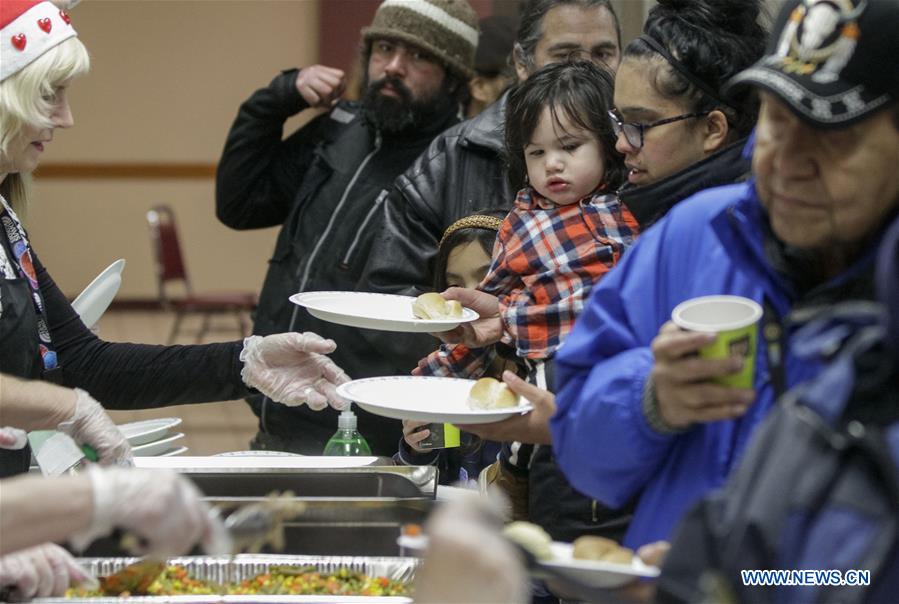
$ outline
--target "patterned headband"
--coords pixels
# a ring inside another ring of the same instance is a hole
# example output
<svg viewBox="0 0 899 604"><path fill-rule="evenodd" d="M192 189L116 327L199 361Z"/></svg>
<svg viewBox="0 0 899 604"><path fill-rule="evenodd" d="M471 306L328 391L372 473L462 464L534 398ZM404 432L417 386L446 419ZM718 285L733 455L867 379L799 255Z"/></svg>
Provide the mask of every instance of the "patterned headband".
<svg viewBox="0 0 899 604"><path fill-rule="evenodd" d="M450 225L444 233L439 243L438 247L442 247L443 244L451 234L461 229L468 228L478 228L488 230L499 231L503 222L501 218L483 215L471 215L458 220Z"/></svg>

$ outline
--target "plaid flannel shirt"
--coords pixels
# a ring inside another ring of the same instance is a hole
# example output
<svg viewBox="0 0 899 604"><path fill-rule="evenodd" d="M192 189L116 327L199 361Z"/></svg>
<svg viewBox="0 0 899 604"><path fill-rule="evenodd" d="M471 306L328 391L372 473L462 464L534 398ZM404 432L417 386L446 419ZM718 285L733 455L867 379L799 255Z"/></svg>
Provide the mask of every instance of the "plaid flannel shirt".
<svg viewBox="0 0 899 604"><path fill-rule="evenodd" d="M623 252L633 243L638 231L637 220L613 193L605 193L602 187L576 204L558 206L528 187L519 192L513 208L505 219L497 237L491 267L478 289L497 296L504 330L503 341L515 348L518 357L535 360L551 358L571 330L595 283L617 264ZM420 374L474 378L481 377L496 357L494 346L473 350L461 345L444 345L419 363Z"/></svg>

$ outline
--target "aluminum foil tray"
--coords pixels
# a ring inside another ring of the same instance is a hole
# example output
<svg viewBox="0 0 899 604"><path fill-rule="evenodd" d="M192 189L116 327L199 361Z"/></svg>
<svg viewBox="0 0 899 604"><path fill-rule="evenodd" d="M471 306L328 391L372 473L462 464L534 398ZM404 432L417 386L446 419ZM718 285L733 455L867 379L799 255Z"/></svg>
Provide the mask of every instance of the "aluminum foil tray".
<svg viewBox="0 0 899 604"><path fill-rule="evenodd" d="M285 565L304 566L311 565L322 571L333 571L343 567L372 576L381 576L410 583L420 562L418 558L404 557L379 557L264 555L241 554L233 557L215 557L193 556L167 559L167 564L184 566L194 578L220 583L239 582L266 571L271 567ZM334 596L214 595L186 595L182 596L164 596L72 598L50 598L34 599L33 602L60 603L76 603L81 602L93 604L131 602L223 603L244 604L253 602L264 603L344 603L412 603L411 597ZM96 576L109 575L140 559L126 557L108 558L82 558L78 561Z"/></svg>

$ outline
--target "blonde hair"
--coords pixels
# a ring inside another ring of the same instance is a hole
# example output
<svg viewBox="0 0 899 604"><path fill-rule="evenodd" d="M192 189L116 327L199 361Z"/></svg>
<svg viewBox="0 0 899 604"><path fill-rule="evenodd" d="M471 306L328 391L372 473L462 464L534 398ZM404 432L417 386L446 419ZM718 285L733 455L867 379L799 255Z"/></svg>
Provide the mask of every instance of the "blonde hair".
<svg viewBox="0 0 899 604"><path fill-rule="evenodd" d="M50 117L57 88L69 80L89 71L90 60L86 49L77 37L72 37L49 49L39 57L16 73L0 82L0 159L6 160L10 146L28 124L42 128L51 126ZM27 204L27 176L9 173L0 185L0 192L20 216L24 216Z"/></svg>

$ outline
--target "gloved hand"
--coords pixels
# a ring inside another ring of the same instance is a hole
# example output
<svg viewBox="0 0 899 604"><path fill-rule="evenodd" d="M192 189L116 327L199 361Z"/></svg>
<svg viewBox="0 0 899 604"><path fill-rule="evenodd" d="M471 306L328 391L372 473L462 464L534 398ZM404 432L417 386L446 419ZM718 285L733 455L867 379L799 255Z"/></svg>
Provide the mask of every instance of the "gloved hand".
<svg viewBox="0 0 899 604"><path fill-rule="evenodd" d="M198 543L211 556L230 553L230 540L219 516L202 500L200 491L187 479L169 470L147 470L123 468L101 468L93 465L88 471L93 488L93 512L91 526L71 537L71 544L81 551L97 538L107 535L116 527L137 539L133 553L160 556L175 556L185 554Z"/></svg>
<svg viewBox="0 0 899 604"><path fill-rule="evenodd" d="M336 386L349 381L349 376L325 355L336 350L336 344L311 332L300 333L290 332L263 337L253 336L246 338L239 359L245 363L241 375L245 384L258 390L276 402L291 406L306 404L314 410L321 410L329 404L336 409L344 410L349 402L336 394Z"/></svg>
<svg viewBox="0 0 899 604"><path fill-rule="evenodd" d="M27 443L27 433L23 430L12 427L0 427L0 449L17 450L24 448Z"/></svg>
<svg viewBox="0 0 899 604"><path fill-rule="evenodd" d="M53 543L48 543L8 554L0 558L0 588L11 588L9 601L25 601L37 597L62 597L66 589L72 585L83 585L94 589L97 585L96 579L76 562L74 558L63 548Z"/></svg>
<svg viewBox="0 0 899 604"><path fill-rule="evenodd" d="M105 409L84 390L75 388L76 398L75 412L70 419L59 424L56 429L72 437L78 445L87 444L96 449L101 465L118 465L129 466L133 465L133 458L130 445L124 436L108 415Z"/></svg>

